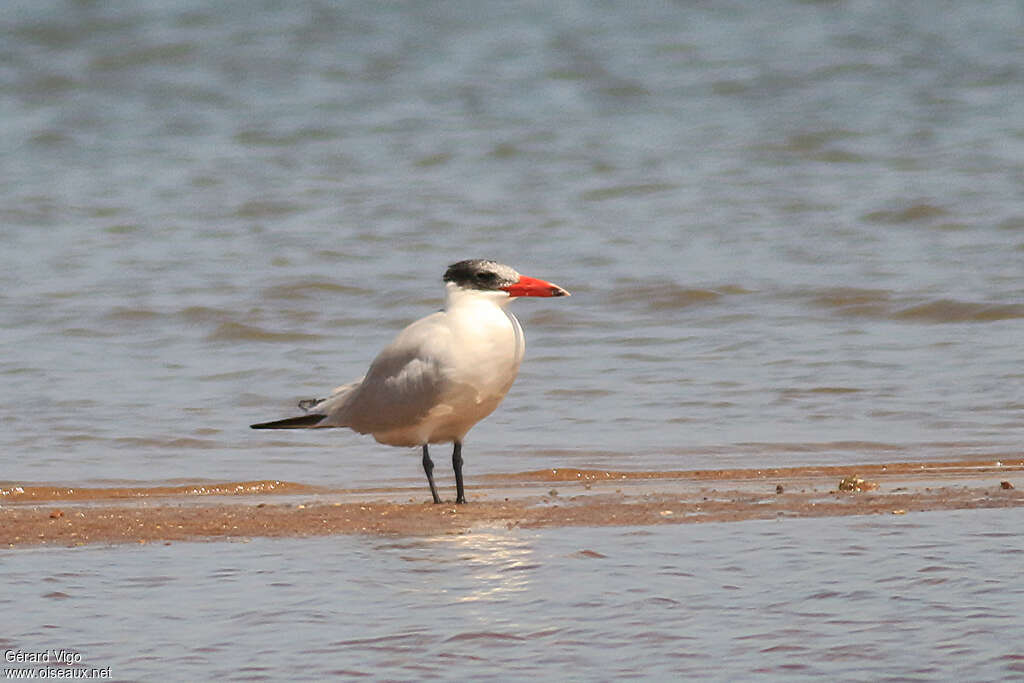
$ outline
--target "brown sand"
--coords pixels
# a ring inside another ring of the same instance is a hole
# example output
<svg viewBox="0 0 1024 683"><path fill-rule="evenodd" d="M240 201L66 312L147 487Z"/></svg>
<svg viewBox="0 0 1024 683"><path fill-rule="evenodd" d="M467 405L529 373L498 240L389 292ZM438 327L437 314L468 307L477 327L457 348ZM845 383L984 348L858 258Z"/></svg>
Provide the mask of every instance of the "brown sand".
<svg viewBox="0 0 1024 683"><path fill-rule="evenodd" d="M63 486L0 485L0 545L10 547L45 544L64 546L107 543L242 539L263 536L314 536L357 533L415 535L464 533L480 526L524 527L633 525L877 514L905 514L933 510L1024 507L1024 460L1016 459L930 463L897 463L848 467L810 467L679 472L614 472L595 470L557 469L480 477L467 505L425 503L422 487L348 491L332 490L285 482L266 481L131 488L79 488Z"/></svg>

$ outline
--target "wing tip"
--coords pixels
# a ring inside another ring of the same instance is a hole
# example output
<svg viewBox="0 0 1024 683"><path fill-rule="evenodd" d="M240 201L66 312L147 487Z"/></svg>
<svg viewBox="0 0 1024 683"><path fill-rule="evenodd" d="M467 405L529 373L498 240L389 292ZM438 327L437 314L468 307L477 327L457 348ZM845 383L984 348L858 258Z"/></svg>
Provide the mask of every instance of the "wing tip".
<svg viewBox="0 0 1024 683"><path fill-rule="evenodd" d="M300 416L261 423L251 424L249 428L258 430L265 429L281 429L304 428L314 427L325 419L328 416L321 414L309 414Z"/></svg>

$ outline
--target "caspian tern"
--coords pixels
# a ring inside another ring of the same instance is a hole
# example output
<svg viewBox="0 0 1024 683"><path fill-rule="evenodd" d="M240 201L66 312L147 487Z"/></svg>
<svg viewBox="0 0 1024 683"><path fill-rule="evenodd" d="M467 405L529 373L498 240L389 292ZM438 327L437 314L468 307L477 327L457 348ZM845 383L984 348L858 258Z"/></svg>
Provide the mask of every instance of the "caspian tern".
<svg viewBox="0 0 1024 683"><path fill-rule="evenodd" d="M444 310L420 319L402 330L390 345L380 352L362 379L336 388L328 398L300 401L306 415L251 425L253 429L321 428L346 427L362 434L371 434L378 442L392 446L422 447L422 462L434 503L441 503L432 474L434 466L427 445L454 442L452 458L457 490L456 503L465 503L461 453L463 438L474 425L496 409L515 380L525 351L524 331L515 316L505 308L516 297L569 297L569 292L552 283L518 274L513 268L490 260L464 260L450 266L443 277L446 289Z"/></svg>

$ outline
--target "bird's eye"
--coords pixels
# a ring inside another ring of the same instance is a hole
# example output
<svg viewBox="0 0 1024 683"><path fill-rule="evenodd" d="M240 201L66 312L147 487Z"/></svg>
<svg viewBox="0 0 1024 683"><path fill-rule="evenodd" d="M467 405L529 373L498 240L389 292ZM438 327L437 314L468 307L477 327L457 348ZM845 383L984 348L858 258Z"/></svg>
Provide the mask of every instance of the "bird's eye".
<svg viewBox="0 0 1024 683"><path fill-rule="evenodd" d="M477 274L477 280L482 283L486 283L490 284L495 282L497 278L496 274L492 272L483 272Z"/></svg>

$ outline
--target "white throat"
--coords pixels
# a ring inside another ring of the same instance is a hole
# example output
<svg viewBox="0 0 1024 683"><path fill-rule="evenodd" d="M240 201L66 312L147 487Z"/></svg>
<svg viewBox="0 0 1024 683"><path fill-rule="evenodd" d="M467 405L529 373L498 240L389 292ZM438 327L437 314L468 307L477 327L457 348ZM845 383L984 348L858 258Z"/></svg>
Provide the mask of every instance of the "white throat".
<svg viewBox="0 0 1024 683"><path fill-rule="evenodd" d="M471 305L486 302L504 309L513 299L504 291L470 289L462 287L448 281L445 285L445 311L464 305Z"/></svg>

